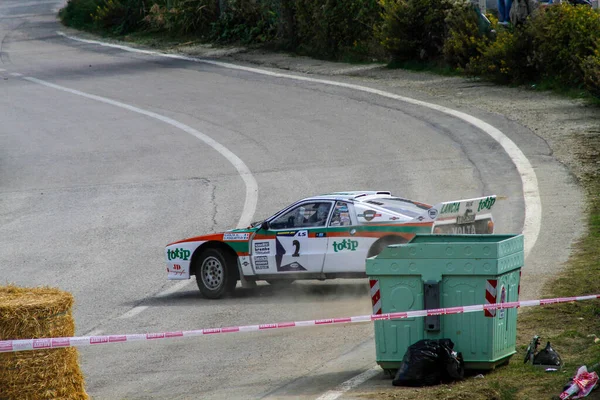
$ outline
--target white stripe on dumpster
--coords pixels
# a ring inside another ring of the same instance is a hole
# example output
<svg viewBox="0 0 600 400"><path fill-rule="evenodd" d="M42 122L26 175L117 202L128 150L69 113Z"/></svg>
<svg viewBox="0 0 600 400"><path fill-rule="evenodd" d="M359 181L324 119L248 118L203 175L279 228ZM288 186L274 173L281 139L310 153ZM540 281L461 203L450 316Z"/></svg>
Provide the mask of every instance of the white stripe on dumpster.
<svg viewBox="0 0 600 400"><path fill-rule="evenodd" d="M376 282L370 290L371 297L375 295L380 288L379 281L379 280L374 281Z"/></svg>
<svg viewBox="0 0 600 400"><path fill-rule="evenodd" d="M0 352L12 352L44 349L85 346L103 344L123 343L134 341L149 341L182 337L202 336L229 333L266 331L276 329L305 327L352 323L360 323L381 320L390 320L437 315L446 315L477 312L485 310L518 308L596 299L600 299L600 294L582 296L522 301L492 304L483 304L435 309L378 314L326 319L239 326L200 329L187 331L179 331L139 334L131 334L53 338L10 340L0 341Z"/></svg>
<svg viewBox="0 0 600 400"><path fill-rule="evenodd" d="M373 307L373 314L379 314L382 308L382 303L380 298Z"/></svg>

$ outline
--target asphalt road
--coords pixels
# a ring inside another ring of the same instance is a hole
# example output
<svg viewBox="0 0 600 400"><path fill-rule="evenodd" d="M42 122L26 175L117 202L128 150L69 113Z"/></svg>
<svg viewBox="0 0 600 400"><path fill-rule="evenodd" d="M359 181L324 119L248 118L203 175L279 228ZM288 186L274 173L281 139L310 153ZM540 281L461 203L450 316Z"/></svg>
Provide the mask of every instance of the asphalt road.
<svg viewBox="0 0 600 400"><path fill-rule="evenodd" d="M0 274L3 283L55 286L74 293L77 334L143 333L368 314L371 308L365 280L302 282L282 291L262 283L255 289L238 289L234 297L213 302L201 298L193 280L173 293L156 296L176 285L166 281L163 245L185 237L233 228L239 222L247 189L236 168L216 149L167 121L177 121L219 142L246 164L258 184L258 204L253 219L265 217L298 198L335 190L383 189L429 203L494 193L504 197L495 210L497 232L521 232L525 218L521 180L513 164L496 142L465 122L427 109L346 89L269 77L214 66L160 58L74 42L55 34L60 27L52 13L59 2L4 0L0 6ZM217 336L160 342L81 348L81 360L89 394L98 399L316 397L375 364L371 324ZM576 219L580 200L565 170L548 154L544 141L495 115L479 115L488 122L504 124L534 158L545 203L542 234L530 258L533 266L550 262L544 250L557 237L553 234ZM553 250L565 258L567 249Z"/></svg>

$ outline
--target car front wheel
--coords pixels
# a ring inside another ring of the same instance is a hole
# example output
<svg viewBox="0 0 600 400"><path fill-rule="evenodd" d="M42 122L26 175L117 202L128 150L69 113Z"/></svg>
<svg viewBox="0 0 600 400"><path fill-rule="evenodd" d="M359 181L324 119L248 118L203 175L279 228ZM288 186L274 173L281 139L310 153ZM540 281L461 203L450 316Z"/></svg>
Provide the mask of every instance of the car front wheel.
<svg viewBox="0 0 600 400"><path fill-rule="evenodd" d="M236 266L235 257L219 249L207 249L201 255L196 268L196 278L199 289L203 296L210 299L218 299L229 293L234 291L237 281Z"/></svg>

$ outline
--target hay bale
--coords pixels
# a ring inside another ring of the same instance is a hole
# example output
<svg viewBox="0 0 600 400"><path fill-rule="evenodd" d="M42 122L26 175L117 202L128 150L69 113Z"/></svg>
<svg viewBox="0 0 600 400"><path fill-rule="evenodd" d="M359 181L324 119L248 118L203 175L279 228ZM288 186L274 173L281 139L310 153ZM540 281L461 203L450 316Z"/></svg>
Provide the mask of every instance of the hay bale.
<svg viewBox="0 0 600 400"><path fill-rule="evenodd" d="M78 364L78 351L74 348L61 348L10 353L0 353L0 399L89 399L84 387L84 380ZM52 288L24 288L11 285L0 287L0 340L9 340L54 337L74 337L75 329L72 313L73 298L71 294Z"/></svg>

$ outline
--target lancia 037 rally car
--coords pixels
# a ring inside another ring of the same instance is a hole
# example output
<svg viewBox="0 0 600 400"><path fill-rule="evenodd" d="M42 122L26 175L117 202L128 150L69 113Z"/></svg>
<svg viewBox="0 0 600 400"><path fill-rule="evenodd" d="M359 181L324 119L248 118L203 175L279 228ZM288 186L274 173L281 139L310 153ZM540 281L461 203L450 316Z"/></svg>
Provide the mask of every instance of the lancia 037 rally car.
<svg viewBox="0 0 600 400"><path fill-rule="evenodd" d="M439 203L434 206L394 196L388 191L339 192L307 198L296 202L264 220L253 223L247 229L238 229L186 239L168 245L165 250L168 280L190 279L191 275L195 275L200 292L207 298L219 298L235 289L238 280L242 281L242 286L251 285L258 280L265 280L272 284L287 284L299 279L313 279L350 278L365 277L365 260L380 253L388 245L408 242L418 233L471 234L493 234L494 225L491 210L496 201L496 196L491 196Z"/></svg>

